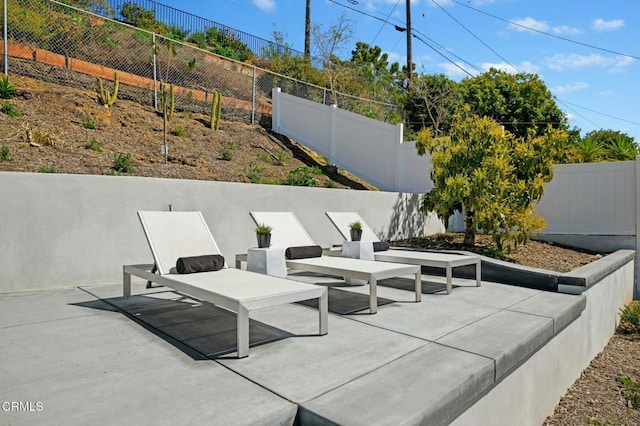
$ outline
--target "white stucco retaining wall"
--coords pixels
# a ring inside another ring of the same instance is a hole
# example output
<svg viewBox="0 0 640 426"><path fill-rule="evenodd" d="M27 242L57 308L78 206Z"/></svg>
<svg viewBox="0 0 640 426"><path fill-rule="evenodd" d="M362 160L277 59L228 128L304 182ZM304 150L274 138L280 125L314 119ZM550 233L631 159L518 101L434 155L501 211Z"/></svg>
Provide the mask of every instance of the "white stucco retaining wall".
<svg viewBox="0 0 640 426"><path fill-rule="evenodd" d="M324 247L343 242L341 236L325 216L325 211L356 211L384 238L432 234L445 230L435 216L426 217L419 212L420 196L411 194L202 181L128 177L22 173L0 172L0 293L92 284L120 282L123 264L150 263L152 258L136 214L137 210L168 210L170 204L174 210L198 210L202 212L228 263L232 266L235 254L245 252L247 248L256 245L253 222L248 213L252 210L277 211L293 211L316 242Z"/></svg>
<svg viewBox="0 0 640 426"><path fill-rule="evenodd" d="M560 399L597 354L602 351L613 334L617 325L619 309L630 302L633 298L634 262L631 261L593 286L584 293L587 297L586 307L581 316L544 346L515 371L509 375L451 424L457 426L491 425L496 426L526 425L537 426L542 424L547 416L551 415Z"/></svg>

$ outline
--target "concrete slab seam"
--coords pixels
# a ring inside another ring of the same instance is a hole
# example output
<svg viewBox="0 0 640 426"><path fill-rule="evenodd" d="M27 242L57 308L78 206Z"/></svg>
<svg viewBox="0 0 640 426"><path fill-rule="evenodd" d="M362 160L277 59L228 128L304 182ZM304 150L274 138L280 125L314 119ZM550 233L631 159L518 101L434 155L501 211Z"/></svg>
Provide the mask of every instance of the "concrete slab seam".
<svg viewBox="0 0 640 426"><path fill-rule="evenodd" d="M400 360L417 351L422 349L429 344L434 344L434 342L429 342L426 344L418 347L400 356L390 360L380 365L373 369L363 373L351 379L346 382L342 383L314 396L313 398L300 402L300 404L308 403L353 382L374 372L384 367Z"/></svg>

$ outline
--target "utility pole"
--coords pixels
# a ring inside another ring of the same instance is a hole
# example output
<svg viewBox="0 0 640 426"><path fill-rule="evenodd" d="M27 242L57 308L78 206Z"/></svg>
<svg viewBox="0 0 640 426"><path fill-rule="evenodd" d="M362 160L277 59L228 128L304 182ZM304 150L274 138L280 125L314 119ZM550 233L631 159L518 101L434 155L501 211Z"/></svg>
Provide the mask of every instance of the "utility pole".
<svg viewBox="0 0 640 426"><path fill-rule="evenodd" d="M304 57L307 62L310 62L310 43L311 21L311 0L306 0L306 9L305 28L304 51Z"/></svg>
<svg viewBox="0 0 640 426"><path fill-rule="evenodd" d="M407 88L411 87L412 75L412 70L413 66L412 61L412 39L411 16L411 0L406 0L406 15L407 37Z"/></svg>

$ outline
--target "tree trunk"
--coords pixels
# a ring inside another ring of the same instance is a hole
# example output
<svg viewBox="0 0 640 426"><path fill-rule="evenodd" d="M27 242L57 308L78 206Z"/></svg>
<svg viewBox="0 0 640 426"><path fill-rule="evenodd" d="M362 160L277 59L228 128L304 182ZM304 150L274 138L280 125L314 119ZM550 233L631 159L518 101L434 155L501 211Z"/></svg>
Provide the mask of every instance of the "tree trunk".
<svg viewBox="0 0 640 426"><path fill-rule="evenodd" d="M463 244L469 246L475 246L475 215L474 211L465 209L464 215L465 219L465 234Z"/></svg>

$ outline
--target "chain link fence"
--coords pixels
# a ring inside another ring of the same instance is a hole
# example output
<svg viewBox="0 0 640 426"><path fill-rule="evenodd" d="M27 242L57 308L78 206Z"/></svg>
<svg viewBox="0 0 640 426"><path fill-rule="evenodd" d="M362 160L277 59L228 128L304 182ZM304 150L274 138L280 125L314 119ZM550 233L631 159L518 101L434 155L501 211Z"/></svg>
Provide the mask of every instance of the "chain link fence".
<svg viewBox="0 0 640 426"><path fill-rule="evenodd" d="M101 78L111 91L116 72L119 80L118 98L133 100L160 109L161 86L169 93L173 91L175 110L210 114L212 94L215 90L222 95L222 118L270 126L271 114L271 92L274 87L280 87L284 93L327 104L332 102L327 89L270 72L252 65L227 59L191 45L174 40L50 0L7 0L5 32L8 36L3 41L3 66L7 66L9 72L50 82L95 91L97 86L96 78ZM395 112L395 106L339 93L336 97L341 108L369 115L383 120Z"/></svg>

